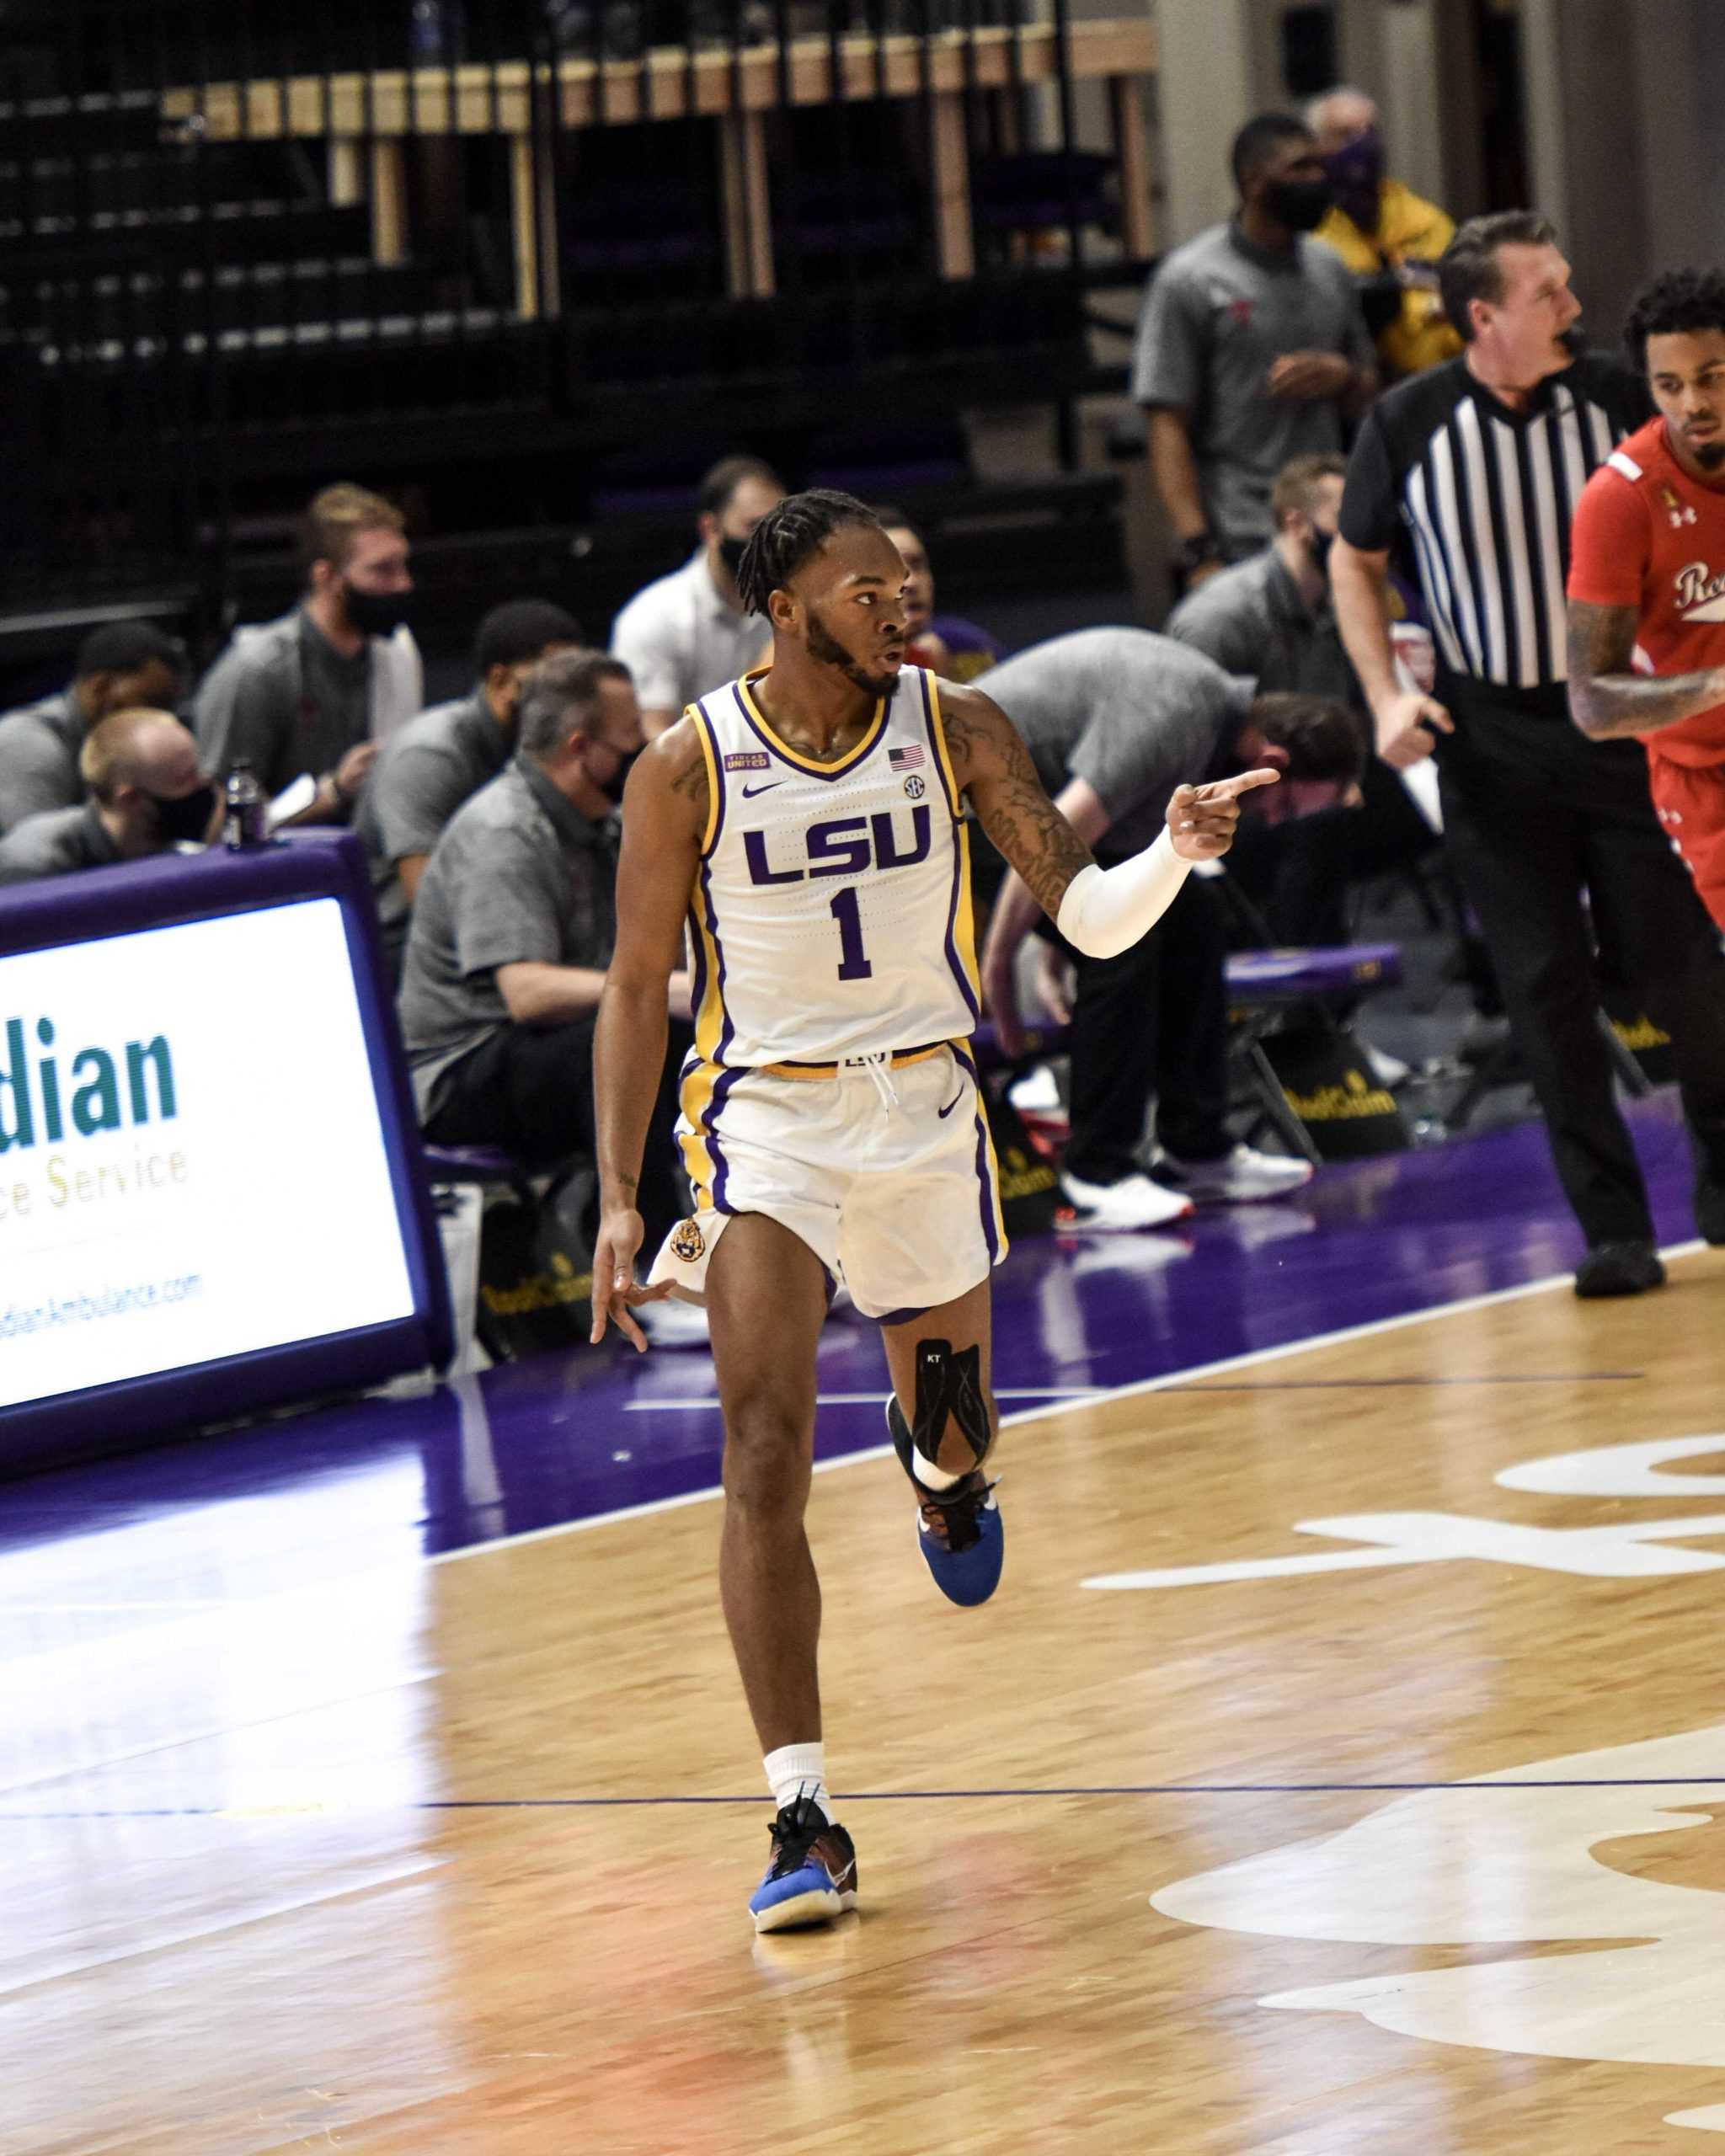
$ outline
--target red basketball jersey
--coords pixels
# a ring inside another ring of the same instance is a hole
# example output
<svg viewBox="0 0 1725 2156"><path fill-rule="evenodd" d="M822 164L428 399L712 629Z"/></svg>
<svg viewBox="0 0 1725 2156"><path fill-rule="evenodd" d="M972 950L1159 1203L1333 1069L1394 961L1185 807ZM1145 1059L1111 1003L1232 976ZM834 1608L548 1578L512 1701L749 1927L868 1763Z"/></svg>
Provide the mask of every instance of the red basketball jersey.
<svg viewBox="0 0 1725 2156"><path fill-rule="evenodd" d="M1664 419L1656 418L1629 437L1589 479L1574 515L1567 592L1571 599L1600 606L1635 608L1638 613L1637 663L1655 675L1673 675L1725 664L1725 494L1690 478L1669 451ZM1725 762L1725 704L1642 737L1650 755L1696 767Z"/></svg>

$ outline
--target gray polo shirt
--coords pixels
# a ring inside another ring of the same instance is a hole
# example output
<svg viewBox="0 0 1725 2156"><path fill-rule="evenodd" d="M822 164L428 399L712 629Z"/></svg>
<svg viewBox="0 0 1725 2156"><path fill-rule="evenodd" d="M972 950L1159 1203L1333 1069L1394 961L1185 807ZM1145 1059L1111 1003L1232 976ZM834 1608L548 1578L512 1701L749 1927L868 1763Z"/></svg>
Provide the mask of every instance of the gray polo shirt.
<svg viewBox="0 0 1725 2156"><path fill-rule="evenodd" d="M704 552L698 551L681 569L647 586L628 602L613 622L611 653L628 666L641 708L681 712L688 703L740 677L758 661L771 636L770 626L758 616L737 616L714 586Z"/></svg>
<svg viewBox="0 0 1725 2156"><path fill-rule="evenodd" d="M1284 563L1272 547L1209 578L1182 600L1165 624L1166 634L1207 656L1232 675L1252 677L1260 692L1297 692L1328 696L1350 705L1359 701L1357 685L1327 598L1309 610Z"/></svg>
<svg viewBox="0 0 1725 2156"><path fill-rule="evenodd" d="M266 795L274 797L303 773L318 779L334 770L349 750L370 737L373 638L350 659L339 654L300 607L279 622L238 634L211 670L197 695L195 726L205 767L224 778L238 761L248 761Z"/></svg>
<svg viewBox="0 0 1725 2156"><path fill-rule="evenodd" d="M1110 826L1093 851L1104 862L1120 859L1152 843L1163 826L1167 803L1176 785L1204 781L1230 733L1247 715L1253 689L1199 654L1164 636L1129 627L1082 630L1033 647L993 668L978 688L1000 706L1023 738L1044 788L1053 796L1075 776L1087 780L1110 814Z"/></svg>
<svg viewBox="0 0 1725 2156"><path fill-rule="evenodd" d="M513 1022L494 979L496 969L511 963L537 962L604 969L615 943L616 817L591 821L565 799L531 760L518 756L457 811L439 841L425 873L412 915L398 1009L422 1121L441 1105L441 1080L463 1058Z"/></svg>
<svg viewBox="0 0 1725 2156"><path fill-rule="evenodd" d="M1265 545L1274 534L1268 497L1277 472L1293 456L1342 450L1338 403L1274 398L1266 387L1269 368L1280 355L1315 349L1345 355L1357 368L1373 366L1375 355L1349 271L1332 248L1300 236L1286 254L1258 246L1230 221L1208 229L1170 254L1151 280L1139 320L1131 393L1141 405L1186 410L1207 518L1230 560Z"/></svg>
<svg viewBox="0 0 1725 2156"><path fill-rule="evenodd" d="M409 905L397 867L403 857L430 855L454 813L505 766L512 750L512 731L497 723L479 688L465 697L430 708L412 720L386 744L371 771L355 813L354 827L366 849L385 947L395 965L405 944Z"/></svg>
<svg viewBox="0 0 1725 2156"><path fill-rule="evenodd" d="M75 870L113 863L122 857L101 822L95 802L40 812L24 819L0 841L0 885L24 882Z"/></svg>
<svg viewBox="0 0 1725 2156"><path fill-rule="evenodd" d="M27 817L80 803L85 792L77 765L86 729L71 689L0 717L0 835L12 830Z"/></svg>

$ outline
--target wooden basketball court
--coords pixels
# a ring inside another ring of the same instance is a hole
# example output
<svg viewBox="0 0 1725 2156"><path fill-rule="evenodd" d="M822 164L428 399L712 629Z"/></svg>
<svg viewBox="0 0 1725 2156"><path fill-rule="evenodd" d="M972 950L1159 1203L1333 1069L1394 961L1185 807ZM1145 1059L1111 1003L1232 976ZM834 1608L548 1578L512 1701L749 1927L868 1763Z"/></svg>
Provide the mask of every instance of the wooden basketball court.
<svg viewBox="0 0 1725 2156"><path fill-rule="evenodd" d="M684 2152L1169 2151L1179 2156L1682 2150L1725 2128L1725 1684L1718 1673L1725 1512L1725 1254L1682 1257L1664 1293L1626 1305L1580 1305L1562 1288L1511 1294L1016 1422L1001 1448L1008 1569L995 1604L972 1614L942 1604L913 1548L911 1507L889 1459L849 1460L817 1476L811 1526L825 1587L829 1769L857 1845L862 1908L830 1930L756 1941L744 1906L766 1856L768 1810L716 1604L717 1503L697 1501L424 1561L354 1545L304 1584L225 1574L182 1582L171 1604L81 1545L6 1604L4 1924L0 2145L10 2156L243 2156L332 2148L377 2156L684 2156Z"/></svg>

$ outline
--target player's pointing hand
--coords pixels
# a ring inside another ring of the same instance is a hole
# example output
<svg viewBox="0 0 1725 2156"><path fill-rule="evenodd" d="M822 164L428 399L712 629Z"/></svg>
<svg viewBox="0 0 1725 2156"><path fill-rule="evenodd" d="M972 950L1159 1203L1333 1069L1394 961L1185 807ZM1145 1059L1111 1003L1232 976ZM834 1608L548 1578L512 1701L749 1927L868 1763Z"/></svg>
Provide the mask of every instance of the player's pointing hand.
<svg viewBox="0 0 1725 2156"><path fill-rule="evenodd" d="M1279 774L1274 769L1259 767L1221 781L1196 786L1181 785L1175 789L1167 812L1167 823L1174 851L1186 859L1199 861L1216 858L1229 851L1240 816L1240 798L1253 788L1277 782Z"/></svg>

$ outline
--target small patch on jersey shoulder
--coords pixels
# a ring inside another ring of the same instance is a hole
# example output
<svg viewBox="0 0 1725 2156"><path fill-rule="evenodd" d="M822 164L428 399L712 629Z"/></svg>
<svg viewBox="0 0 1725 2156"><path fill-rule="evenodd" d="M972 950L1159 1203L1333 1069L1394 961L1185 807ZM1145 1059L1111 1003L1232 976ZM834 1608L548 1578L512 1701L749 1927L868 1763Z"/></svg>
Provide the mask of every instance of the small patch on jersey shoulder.
<svg viewBox="0 0 1725 2156"><path fill-rule="evenodd" d="M765 770L770 767L771 759L766 751L738 751L725 753L722 766L726 771Z"/></svg>
<svg viewBox="0 0 1725 2156"><path fill-rule="evenodd" d="M697 1262L704 1255L707 1246L705 1236L697 1219L692 1217L680 1222L670 1236L670 1247L672 1256L680 1262L687 1264Z"/></svg>

